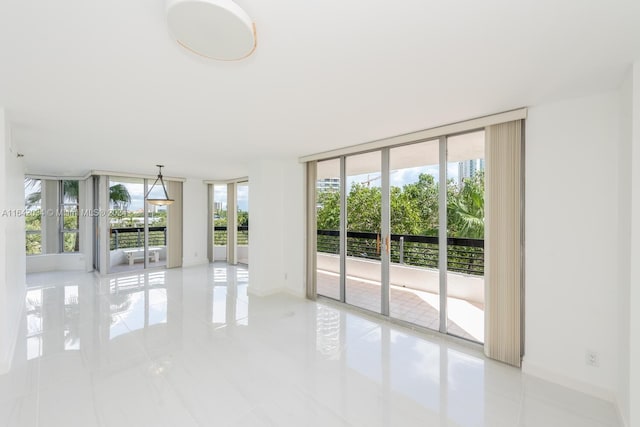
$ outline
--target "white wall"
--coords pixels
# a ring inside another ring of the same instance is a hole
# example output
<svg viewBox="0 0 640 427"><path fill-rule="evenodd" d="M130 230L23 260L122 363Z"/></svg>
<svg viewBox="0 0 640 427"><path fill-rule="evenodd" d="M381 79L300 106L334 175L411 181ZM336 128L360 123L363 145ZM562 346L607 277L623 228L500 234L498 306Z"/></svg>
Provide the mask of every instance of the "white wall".
<svg viewBox="0 0 640 427"><path fill-rule="evenodd" d="M619 340L617 349L619 366L617 388L617 401L621 415L626 425L629 425L629 393L630 311L630 307L631 239L631 149L633 104L632 106L633 74L630 70L620 89L621 101L621 135L618 154L618 198L619 202L618 219L618 265L617 270L620 287L618 298L618 320Z"/></svg>
<svg viewBox="0 0 640 427"><path fill-rule="evenodd" d="M17 149L12 145L9 126L4 110L0 108L0 374L7 372L10 367L24 303L25 287L25 228L24 217L20 215L4 215L3 211L16 212L24 209L24 174L22 160L17 157Z"/></svg>
<svg viewBox="0 0 640 427"><path fill-rule="evenodd" d="M629 381L628 408L622 408L628 411L628 426L635 426L640 425L640 289L638 289L640 282L640 225L637 221L640 217L640 60L633 65L633 84L631 92L632 109L630 142L631 148L631 210L630 215L631 221L630 246L629 303Z"/></svg>
<svg viewBox="0 0 640 427"><path fill-rule="evenodd" d="M207 193L208 189L201 179L195 178L188 178L183 184L183 266L190 266L208 263L207 252L207 222L208 208L207 203L208 197Z"/></svg>
<svg viewBox="0 0 640 427"><path fill-rule="evenodd" d="M305 166L301 164L296 159L286 160L282 166L284 195L283 200L283 212L285 220L283 227L284 234L283 239L283 264L285 280L285 289L289 292L301 296L305 295L306 278L305 273L305 251L306 247L305 218Z"/></svg>
<svg viewBox="0 0 640 427"><path fill-rule="evenodd" d="M249 292L258 295L266 295L285 290L302 296L304 285L304 182L303 166L294 159L261 159L250 162L249 174L250 196L250 228L249 269L250 273Z"/></svg>
<svg viewBox="0 0 640 427"><path fill-rule="evenodd" d="M62 254L32 255L26 256L26 269L27 273L34 273L50 271L86 271L86 255L82 253L66 253Z"/></svg>
<svg viewBox="0 0 640 427"><path fill-rule="evenodd" d="M617 389L618 345L618 228L618 143L620 136L620 104L618 92L614 91L530 108L526 129L526 215L525 344L524 371L612 400ZM588 366L586 362L587 349L599 354L599 367Z"/></svg>

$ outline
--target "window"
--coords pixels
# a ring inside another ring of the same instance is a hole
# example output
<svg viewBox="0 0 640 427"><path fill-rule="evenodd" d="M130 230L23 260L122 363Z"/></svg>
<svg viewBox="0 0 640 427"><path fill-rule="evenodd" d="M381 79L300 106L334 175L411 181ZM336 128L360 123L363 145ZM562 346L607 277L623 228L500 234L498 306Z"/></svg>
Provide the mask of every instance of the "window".
<svg viewBox="0 0 640 427"><path fill-rule="evenodd" d="M43 180L27 177L24 182L25 202L26 255L79 252L80 248L79 219L80 212L79 205L79 180Z"/></svg>

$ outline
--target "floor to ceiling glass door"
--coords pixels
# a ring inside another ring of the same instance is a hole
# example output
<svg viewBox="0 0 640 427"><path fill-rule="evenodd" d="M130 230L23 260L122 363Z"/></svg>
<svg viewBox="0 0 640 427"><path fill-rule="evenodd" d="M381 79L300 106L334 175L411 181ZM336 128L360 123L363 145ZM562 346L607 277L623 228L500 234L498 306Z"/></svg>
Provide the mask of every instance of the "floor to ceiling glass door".
<svg viewBox="0 0 640 427"><path fill-rule="evenodd" d="M341 300L341 230L341 162L341 158L317 162L316 186L317 232L316 270L317 278L317 290L318 294L337 300Z"/></svg>
<svg viewBox="0 0 640 427"><path fill-rule="evenodd" d="M346 157L346 224L345 299L347 303L355 306L379 313L383 311L382 302L382 266L384 246L382 224L382 180L383 176L381 168L382 154L380 150L373 152Z"/></svg>
<svg viewBox="0 0 640 427"><path fill-rule="evenodd" d="M390 281L390 316L405 321L433 329L439 330L440 306L439 247L438 242L439 218L439 139L390 149L390 216L391 238Z"/></svg>
<svg viewBox="0 0 640 427"><path fill-rule="evenodd" d="M478 342L484 342L484 130L430 140L317 162L316 189L317 230L316 263L317 293L392 318Z"/></svg>
<svg viewBox="0 0 640 427"><path fill-rule="evenodd" d="M447 174L449 184L447 194L447 269L446 273L447 293L447 333L480 342L484 342L484 219L485 165L484 161L485 141L484 130L447 138Z"/></svg>

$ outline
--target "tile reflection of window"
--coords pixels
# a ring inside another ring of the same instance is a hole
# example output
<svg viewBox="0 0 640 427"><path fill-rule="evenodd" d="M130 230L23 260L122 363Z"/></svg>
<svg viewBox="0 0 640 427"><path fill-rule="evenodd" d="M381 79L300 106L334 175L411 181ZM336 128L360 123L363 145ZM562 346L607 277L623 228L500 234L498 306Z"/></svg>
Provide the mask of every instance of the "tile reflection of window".
<svg viewBox="0 0 640 427"><path fill-rule="evenodd" d="M79 311L78 285L74 286L65 286L64 291L65 320L64 341L64 346L65 350L80 350L79 319L80 312Z"/></svg>
<svg viewBox="0 0 640 427"><path fill-rule="evenodd" d="M149 325L153 325L158 324L167 323L167 293L166 289L162 288L158 288L154 289L149 289Z"/></svg>
<svg viewBox="0 0 640 427"><path fill-rule="evenodd" d="M340 355L340 336L341 320L339 311L319 304L316 314L316 348L319 353L330 359L339 359Z"/></svg>
<svg viewBox="0 0 640 427"><path fill-rule="evenodd" d="M237 285L236 310L236 315L235 317L238 325L248 326L249 321L248 316L248 284Z"/></svg>
<svg viewBox="0 0 640 427"><path fill-rule="evenodd" d="M148 284L151 285L165 285L165 281L166 273L163 271L160 272L148 273Z"/></svg>
<svg viewBox="0 0 640 427"><path fill-rule="evenodd" d="M227 291L226 287L218 286L213 287L213 305L212 322L215 324L226 324L226 309Z"/></svg>
<svg viewBox="0 0 640 427"><path fill-rule="evenodd" d="M346 342L346 357L347 365L353 370L378 383L382 383L382 334L381 325L350 314L346 316L345 338Z"/></svg>
<svg viewBox="0 0 640 427"><path fill-rule="evenodd" d="M235 292L231 291L225 286L214 286L213 290L212 313L212 323L219 325L238 325L245 326L249 324L248 314L247 291L248 285L238 285Z"/></svg>
<svg viewBox="0 0 640 427"><path fill-rule="evenodd" d="M244 269L240 269L242 270L237 270L236 275L237 280L239 283L243 283L248 282L249 278L249 271Z"/></svg>
<svg viewBox="0 0 640 427"><path fill-rule="evenodd" d="M145 327L145 295L144 291L139 291L131 294L131 304L128 310L120 315L128 328L131 331L142 329Z"/></svg>
<svg viewBox="0 0 640 427"><path fill-rule="evenodd" d="M456 425L464 427L476 426L479 420L484 419L485 398L484 393L485 388L484 373L484 360L480 358L451 349L448 349L446 354L447 360L447 375L448 415L451 420L455 421Z"/></svg>
<svg viewBox="0 0 640 427"><path fill-rule="evenodd" d="M419 339L412 335L392 330L390 334L390 381L392 390L410 398L419 404L435 412L440 411L440 387L441 365L440 355L441 349L440 345L426 340Z"/></svg>
<svg viewBox="0 0 640 427"><path fill-rule="evenodd" d="M31 360L42 356L42 335L43 329L42 308L43 290L40 289L27 290L26 297L27 329L27 337L26 341L27 345L27 360Z"/></svg>
<svg viewBox="0 0 640 427"><path fill-rule="evenodd" d="M213 274L215 283L226 283L227 281L227 273L226 268L214 268Z"/></svg>
<svg viewBox="0 0 640 427"><path fill-rule="evenodd" d="M112 322L110 328L110 339L154 325L167 324L167 318L168 303L167 290L165 286L166 278L166 272L153 272L115 278L110 280L110 302Z"/></svg>

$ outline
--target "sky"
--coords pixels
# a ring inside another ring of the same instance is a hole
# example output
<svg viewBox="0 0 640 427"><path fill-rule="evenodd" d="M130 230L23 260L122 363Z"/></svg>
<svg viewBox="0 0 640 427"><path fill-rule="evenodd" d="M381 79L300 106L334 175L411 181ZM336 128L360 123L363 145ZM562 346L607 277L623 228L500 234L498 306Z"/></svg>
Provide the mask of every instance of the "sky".
<svg viewBox="0 0 640 427"><path fill-rule="evenodd" d="M427 166L399 169L391 171L390 182L390 186L402 187L407 184L417 182L420 174L425 173L433 176L438 183L439 179L439 166L435 165ZM371 179L370 187L379 187L381 184L380 173L371 173L351 176L347 176L347 186L346 191L349 192L354 183L364 182ZM458 181L458 162L447 163L447 177Z"/></svg>

